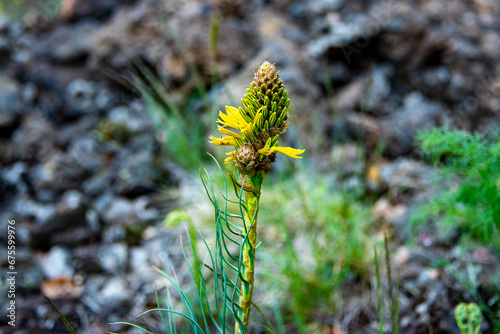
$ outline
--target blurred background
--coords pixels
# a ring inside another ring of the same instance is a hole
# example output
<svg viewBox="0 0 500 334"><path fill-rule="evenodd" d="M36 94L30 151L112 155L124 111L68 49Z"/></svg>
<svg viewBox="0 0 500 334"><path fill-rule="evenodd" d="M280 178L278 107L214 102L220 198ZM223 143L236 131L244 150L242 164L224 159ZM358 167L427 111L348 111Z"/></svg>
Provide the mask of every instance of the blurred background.
<svg viewBox="0 0 500 334"><path fill-rule="evenodd" d="M425 158L416 136L422 130L443 127L493 135L500 123L500 2L493 0L424 0L402 1L374 0L211 0L48 0L44 1L0 0L0 226L6 229L7 220L16 220L17 310L16 333L65 333L64 324L42 296L47 295L80 333L140 333L138 329L108 324L115 321L134 321L157 333L161 327L158 315L136 316L155 305L155 283L163 296L167 282L150 269L152 265L171 273L173 268L188 289L192 282L180 248L180 237L192 222L208 241L213 237L213 209L200 182L198 170L205 167L217 183L221 181L209 151L222 162L225 149L209 147L208 136L216 133L215 119L225 105L238 106L259 65L265 60L275 63L291 99L291 120L281 145L307 149L303 159L295 161L279 156L265 184L259 225L261 245L258 250L255 301L262 311L253 313L252 333L264 333L261 323L272 324L275 333L377 333L383 319L386 333L395 333L390 317L397 313L400 333L459 333L453 314L454 307L462 301L478 303L483 310L483 333L498 333L500 283L498 229L492 229L483 239L466 227L490 219L456 215L466 204L456 202L444 221L437 207L421 207L448 186L436 187L441 168ZM490 160L493 172L484 177L493 182L485 198L500 199L499 160ZM0 301L3 311L8 306L6 279L0 281ZM459 189L461 172L448 178L452 189ZM0 332L12 333L5 316L1 316ZM182 210L182 219L168 219L172 210ZM455 156L453 149L463 147L458 140L444 156ZM428 137L420 142L456 142ZM2 256L2 275L6 275L6 262ZM2 244L6 244L7 234L1 233Z"/></svg>

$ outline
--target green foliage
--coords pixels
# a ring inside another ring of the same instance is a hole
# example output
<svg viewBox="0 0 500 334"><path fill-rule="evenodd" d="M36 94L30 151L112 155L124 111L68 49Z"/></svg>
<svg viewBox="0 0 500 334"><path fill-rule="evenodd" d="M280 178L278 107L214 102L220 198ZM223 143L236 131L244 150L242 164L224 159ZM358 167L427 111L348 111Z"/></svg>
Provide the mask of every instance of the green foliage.
<svg viewBox="0 0 500 334"><path fill-rule="evenodd" d="M435 221L438 227L438 232L450 236L458 229L461 234L469 236L500 250L500 239L499 235L500 223L500 131L497 129L486 134L470 134L463 131L438 128L420 132L417 137L417 144L421 147L424 156L439 167L440 180L438 184L441 190L432 198L430 202L421 206L412 218L413 227L420 227L429 219Z"/></svg>
<svg viewBox="0 0 500 334"><path fill-rule="evenodd" d="M4 14L14 20L19 20L28 15L39 15L39 19L38 24L42 26L47 22L45 21L52 19L58 15L63 1L61 0L39 0L35 1L17 0L0 0L0 13Z"/></svg>
<svg viewBox="0 0 500 334"><path fill-rule="evenodd" d="M399 277L396 283L396 295L393 290L394 290L390 260L390 252L388 246L388 241L387 236L384 236L385 263L387 270L387 282L388 290L389 310L391 322L391 334L399 334ZM375 261L375 265L377 296L378 326L378 334L384 334L385 319L384 310L384 306L385 306L381 284L381 279L378 256L376 247L374 247Z"/></svg>
<svg viewBox="0 0 500 334"><path fill-rule="evenodd" d="M48 297L44 296L44 297L48 302L54 309L60 318L63 322L64 325L70 334L76 334L76 332L64 315L62 314L56 306Z"/></svg>
<svg viewBox="0 0 500 334"><path fill-rule="evenodd" d="M305 331L312 320L311 315L330 314L337 309L336 295L348 275L356 274L362 276L366 275L371 259L371 252L373 241L370 230L373 220L370 207L365 206L353 199L347 194L336 192L333 185L329 185L326 179L313 179L307 174L300 174L295 178L271 184L261 198L267 204L261 208L260 214L261 228L265 225L266 232L260 234L268 254L270 270L279 272L271 272L267 277L272 277L270 285L276 284L278 291L286 291L286 303L283 307L285 312L285 322L293 321L301 333Z"/></svg>
<svg viewBox="0 0 500 334"><path fill-rule="evenodd" d="M483 317L480 308L477 304L473 303L468 304L464 303L460 303L460 304L456 306L454 313L457 324L462 334L477 334L479 333Z"/></svg>
<svg viewBox="0 0 500 334"><path fill-rule="evenodd" d="M185 168L196 168L200 166L202 162L202 157L205 156L207 139L205 133L206 122L203 121L200 107L194 107L195 102L204 91L197 94L192 94L191 97L185 100L181 100L177 97L163 85L145 65L137 61L136 66L139 70L141 74L135 74L131 81L140 93L143 101L150 116L161 141L166 154Z"/></svg>
<svg viewBox="0 0 500 334"><path fill-rule="evenodd" d="M215 239L212 248L200 233L199 236L204 244L206 253L203 261L201 255L191 266L181 241L183 254L190 271L196 290L193 297L182 288L175 274L170 275L158 268L153 269L167 280L180 297L184 310L177 311L169 292L167 290L167 304L165 308L161 306L159 298L157 296L157 308L146 311L141 315L156 311L160 313L165 328L168 333L177 333L189 327L191 333L199 334L220 333L234 333L233 329L236 322L240 324L241 332L245 334L245 329L239 316L241 309L239 305L239 300L241 293L239 286L242 279L243 259L243 246L248 238L249 226L245 225L244 214L246 210L243 190L234 185L236 200L229 200L227 187L220 166L218 165L224 184L221 196L216 196L209 173L204 170L200 174L207 194L214 207L215 215ZM183 219L190 219L180 211L176 211L164 221L169 225ZM146 329L128 322L116 323L135 327L146 333L151 333ZM187 233L192 254L197 254L194 243ZM228 212L228 207L230 203L236 204L237 212L233 213ZM177 324L183 320L182 326Z"/></svg>
<svg viewBox="0 0 500 334"><path fill-rule="evenodd" d="M445 270L451 274L456 279L469 295L468 298L474 301L476 305L480 307L482 313L487 319L492 327L494 333L500 333L500 306L498 302L500 299L500 277L497 272L489 277L488 282L483 282L478 278L485 266L489 266L489 264L484 264L476 263L471 259L470 252L466 249L470 246L463 246L459 258L465 259L465 261L458 261L452 262L445 266Z"/></svg>

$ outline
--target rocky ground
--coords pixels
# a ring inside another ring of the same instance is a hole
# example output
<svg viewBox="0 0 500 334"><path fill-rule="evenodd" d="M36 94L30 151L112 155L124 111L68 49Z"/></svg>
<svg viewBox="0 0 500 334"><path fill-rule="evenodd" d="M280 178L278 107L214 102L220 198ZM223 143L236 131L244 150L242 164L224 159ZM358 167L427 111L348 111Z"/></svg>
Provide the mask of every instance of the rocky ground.
<svg viewBox="0 0 500 334"><path fill-rule="evenodd" d="M283 0L269 1L214 0L210 2L167 0L92 1L88 0L49 1L44 5L29 5L21 23L0 17L0 221L15 220L17 231L18 307L16 333L65 333L62 324L40 294L49 295L82 333L102 333L113 328L107 323L132 319L154 301L154 280L158 278L150 266L183 268L177 239L183 228L166 230L161 223L165 213L177 205L171 198L181 197L195 203L199 183L163 154L161 137L155 136L154 125L137 93L123 85L132 57L137 57L182 96L187 96L197 84L190 69L195 68L208 91L207 96L224 106L231 96L241 96L255 69L266 59L276 64L293 100L294 117L286 140L306 148L312 171L332 173L337 163L331 159L333 143L360 141L372 153L379 142L386 143L377 165L371 191L383 195L401 183L408 190L390 199L377 202L375 215L393 227L394 266L401 274L401 332L406 333L457 333L451 310L467 293L452 272L429 268L436 257L456 259L456 272L464 272L467 260L479 266L477 286L488 296L487 280L498 268L497 256L482 248L470 255L457 255L458 249L431 235L422 235L417 246L399 246L408 240L404 227L409 206L428 198L430 167L422 163L412 141L417 130L442 125L480 132L500 124L500 2L494 0L404 1ZM352 333L374 333L375 310L372 306L355 305L334 318L339 330ZM216 51L210 41L209 28L214 19L220 22ZM0 300L2 309L7 308L6 285L2 279ZM214 86L210 73L214 67L225 81ZM5 317L0 320L0 332L11 333ZM349 144L335 151L342 158L349 155ZM492 331L485 320L484 332ZM2 244L6 243L6 234L1 233Z"/></svg>

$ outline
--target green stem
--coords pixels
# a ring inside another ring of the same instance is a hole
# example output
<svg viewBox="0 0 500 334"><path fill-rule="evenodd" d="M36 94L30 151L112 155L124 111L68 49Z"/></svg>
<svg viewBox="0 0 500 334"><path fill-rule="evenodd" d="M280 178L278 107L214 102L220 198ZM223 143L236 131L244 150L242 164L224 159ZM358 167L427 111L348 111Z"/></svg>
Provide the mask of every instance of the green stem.
<svg viewBox="0 0 500 334"><path fill-rule="evenodd" d="M264 175L259 174L252 177L248 182L252 189L246 192L246 206L245 221L246 231L248 228L248 237L243 243L242 266L241 273L243 278L241 285L241 292L239 305L241 309L240 318L244 327L240 329L240 325L237 321L235 328L235 334L247 333L253 294L254 282L255 253L257 241L257 216L259 207L260 191Z"/></svg>

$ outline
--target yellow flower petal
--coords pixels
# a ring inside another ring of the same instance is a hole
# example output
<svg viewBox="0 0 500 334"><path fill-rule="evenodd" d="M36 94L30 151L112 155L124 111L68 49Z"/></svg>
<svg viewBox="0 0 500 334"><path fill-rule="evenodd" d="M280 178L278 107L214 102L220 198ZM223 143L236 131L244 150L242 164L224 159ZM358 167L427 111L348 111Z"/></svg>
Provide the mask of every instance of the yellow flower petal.
<svg viewBox="0 0 500 334"><path fill-rule="evenodd" d="M257 153L265 155L270 155L272 153L268 147L265 147L259 150L258 151Z"/></svg>
<svg viewBox="0 0 500 334"><path fill-rule="evenodd" d="M231 114L225 114L221 112L219 112L219 116L220 118L217 122L220 124L230 127L234 128L238 128L238 119Z"/></svg>
<svg viewBox="0 0 500 334"><path fill-rule="evenodd" d="M235 151L231 151L233 152L229 152L225 154L229 157L224 160L225 163L228 163L234 160L235 158L236 151L235 153Z"/></svg>
<svg viewBox="0 0 500 334"><path fill-rule="evenodd" d="M241 132L253 133L253 128L250 124L243 121L245 123L240 123L239 128Z"/></svg>
<svg viewBox="0 0 500 334"><path fill-rule="evenodd" d="M223 127L219 126L218 127L218 131L222 133L241 140L244 138L242 136L238 134Z"/></svg>
<svg viewBox="0 0 500 334"><path fill-rule="evenodd" d="M226 106L226 113L237 120L238 124L239 127L246 125L247 123L240 113L240 112L237 108L230 106Z"/></svg>
<svg viewBox="0 0 500 334"><path fill-rule="evenodd" d="M219 112L219 116L220 118L217 123L230 127L238 129L246 132L251 133L253 129L249 123L247 123L240 113L240 112L237 108L230 106L225 106L226 114Z"/></svg>
<svg viewBox="0 0 500 334"><path fill-rule="evenodd" d="M210 136L211 143L215 145L226 145L235 146L236 144L235 139L232 137L223 137L217 138L213 136Z"/></svg>
<svg viewBox="0 0 500 334"><path fill-rule="evenodd" d="M225 108L227 115L232 115L232 116L237 118L240 114L239 115L239 110L237 108L230 106L226 106Z"/></svg>
<svg viewBox="0 0 500 334"><path fill-rule="evenodd" d="M247 123L245 119L238 113L237 117L238 119L238 127L240 131L244 131L250 133L253 131L253 127L252 127L251 123Z"/></svg>
<svg viewBox="0 0 500 334"><path fill-rule="evenodd" d="M293 158L297 158L299 159L303 157L297 156L305 151L304 149L300 150L301 149L296 149L289 147L280 147L274 146L276 147L272 147L270 150L274 152L279 152L284 154Z"/></svg>

